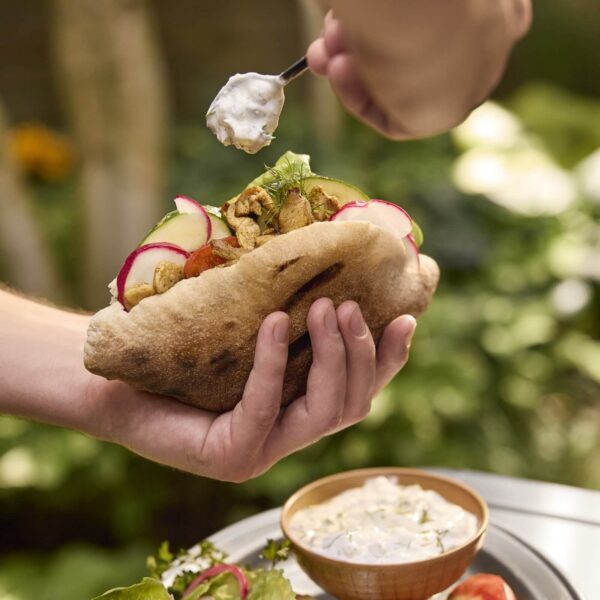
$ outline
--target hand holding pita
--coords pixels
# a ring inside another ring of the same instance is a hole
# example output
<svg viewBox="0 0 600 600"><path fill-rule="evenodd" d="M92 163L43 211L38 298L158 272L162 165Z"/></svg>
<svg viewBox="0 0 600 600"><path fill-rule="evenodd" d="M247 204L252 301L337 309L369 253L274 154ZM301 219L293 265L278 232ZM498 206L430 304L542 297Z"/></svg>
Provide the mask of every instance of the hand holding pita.
<svg viewBox="0 0 600 600"><path fill-rule="evenodd" d="M281 312L272 313L264 320L258 335L254 363L241 401L229 412L217 414L186 405L165 397L137 391L123 383L94 377L90 400L104 415L101 436L120 444L149 459L200 475L217 479L240 482L261 474L282 458L366 417L369 412L372 398L405 365L416 322L410 315L398 317L386 328L377 349L357 304L345 301L336 311L330 299L320 299L312 305L307 319L313 353L306 394L298 398L285 408L280 408L288 348L288 316Z"/></svg>
<svg viewBox="0 0 600 600"><path fill-rule="evenodd" d="M5 343L0 344L0 412L79 430L100 439L119 444L151 460L200 475L224 480L241 481L259 475L280 459L334 432L358 422L368 414L372 398L405 364L416 322L412 316L406 315L393 320L384 331L377 349L356 302L344 302L335 311L331 300L322 298L312 304L307 319L313 355L306 394L281 409L283 379L288 357L288 315L275 311L264 320L258 334L253 368L247 381L241 402L228 412L218 414L187 405L168 397L139 391L119 381L110 381L86 371L82 363L82 350L90 317L61 310L0 290L0 328Z"/></svg>

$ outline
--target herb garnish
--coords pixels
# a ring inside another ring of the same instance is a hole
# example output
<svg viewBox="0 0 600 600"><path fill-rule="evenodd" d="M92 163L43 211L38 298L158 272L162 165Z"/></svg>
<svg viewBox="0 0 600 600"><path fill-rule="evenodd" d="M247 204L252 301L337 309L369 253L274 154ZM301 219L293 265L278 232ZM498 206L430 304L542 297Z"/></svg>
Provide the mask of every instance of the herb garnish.
<svg viewBox="0 0 600 600"><path fill-rule="evenodd" d="M284 539L279 542L273 539L268 539L266 547L261 552L259 556L261 559L270 561L273 569L278 562L285 561L289 556L291 549L291 544L288 539Z"/></svg>
<svg viewBox="0 0 600 600"><path fill-rule="evenodd" d="M196 559L201 558L205 559L210 566L221 563L226 559L226 554L217 549L212 542L205 540L198 544L198 546L193 548L193 554L188 550L181 549L177 553L173 553L170 549L169 542L164 542L160 545L156 557L152 556L148 557L147 562L147 566L151 576L160 580L164 572L168 569L173 566L173 562L179 559ZM198 571L183 571L176 578L170 590L176 599L180 598L189 585L198 575Z"/></svg>
<svg viewBox="0 0 600 600"><path fill-rule="evenodd" d="M418 523L421 524L425 524L433 520L429 517L429 513L427 508L424 508L420 516Z"/></svg>
<svg viewBox="0 0 600 600"><path fill-rule="evenodd" d="M436 531L435 529L436 540L436 544L441 554L445 552L445 549L443 543L443 538L445 537L449 530L447 529L441 530L443 529L437 529Z"/></svg>
<svg viewBox="0 0 600 600"><path fill-rule="evenodd" d="M278 214L290 191L297 187L301 195L306 196L306 191L304 185L304 181L311 173L304 163L292 162L287 156L281 165L273 167L265 166L266 171L269 175L267 181L261 184L273 199L273 207L263 217L265 224L270 226Z"/></svg>

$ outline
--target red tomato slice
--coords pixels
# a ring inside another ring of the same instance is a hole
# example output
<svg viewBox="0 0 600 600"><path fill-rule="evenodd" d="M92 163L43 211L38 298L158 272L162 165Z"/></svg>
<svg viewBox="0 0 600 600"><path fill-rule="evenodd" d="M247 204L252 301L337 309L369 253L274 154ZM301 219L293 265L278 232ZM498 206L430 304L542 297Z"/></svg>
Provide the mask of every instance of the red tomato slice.
<svg viewBox="0 0 600 600"><path fill-rule="evenodd" d="M504 580L499 576L491 574L477 574L460 583L452 592L447 600L516 600L515 594Z"/></svg>
<svg viewBox="0 0 600 600"><path fill-rule="evenodd" d="M201 247L197 250L191 253L184 266L184 277L187 278L198 276L204 271L226 262L223 258L214 255L210 242ZM238 239L234 236L230 236L222 240L234 247L239 247Z"/></svg>

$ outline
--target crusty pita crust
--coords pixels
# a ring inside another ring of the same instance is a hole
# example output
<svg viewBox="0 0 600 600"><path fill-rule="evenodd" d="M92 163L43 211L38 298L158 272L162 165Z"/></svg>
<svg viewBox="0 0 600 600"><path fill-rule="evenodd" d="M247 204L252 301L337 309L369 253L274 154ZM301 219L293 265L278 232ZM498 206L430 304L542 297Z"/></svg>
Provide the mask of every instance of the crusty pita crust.
<svg viewBox="0 0 600 600"><path fill-rule="evenodd" d="M110 379L120 379L139 389L167 395L208 410L221 412L232 408L240 399L252 365L257 332L264 318L273 311L282 310L290 315L290 349L283 396L283 405L304 393L311 357L310 341L306 328L306 318L310 306L317 298L328 297L337 305L346 300L357 300L376 341L387 323L402 314L410 313L416 316L426 309L436 288L439 276L437 264L427 256L421 255L420 271L405 270L406 252L401 238L366 222L327 222L313 224L278 237L243 257L233 266L206 271L197 277L181 281L165 293L144 299L128 313L117 302L98 312L91 320L85 347L85 365L90 371Z"/></svg>

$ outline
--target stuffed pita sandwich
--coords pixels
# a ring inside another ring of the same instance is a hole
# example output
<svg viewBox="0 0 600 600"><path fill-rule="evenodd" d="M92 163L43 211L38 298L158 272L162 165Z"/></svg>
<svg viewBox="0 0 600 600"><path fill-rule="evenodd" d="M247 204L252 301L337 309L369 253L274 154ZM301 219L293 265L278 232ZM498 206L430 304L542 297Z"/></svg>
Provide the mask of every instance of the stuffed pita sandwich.
<svg viewBox="0 0 600 600"><path fill-rule="evenodd" d="M85 368L108 379L119 379L138 389L173 397L186 403L217 412L229 411L240 400L252 365L258 329L267 314L282 310L290 316L290 348L282 401L285 405L304 393L311 360L311 345L305 321L311 304L320 297L330 297L336 306L349 299L358 302L376 342L387 324L401 314L420 315L427 307L438 284L439 270L434 260L418 252L422 233L405 211L390 202L371 200L355 186L311 173L307 156L287 153L272 167L219 209L179 196L175 201L177 209L167 214L129 256L115 280L110 285L112 303L92 317L84 350Z"/></svg>

